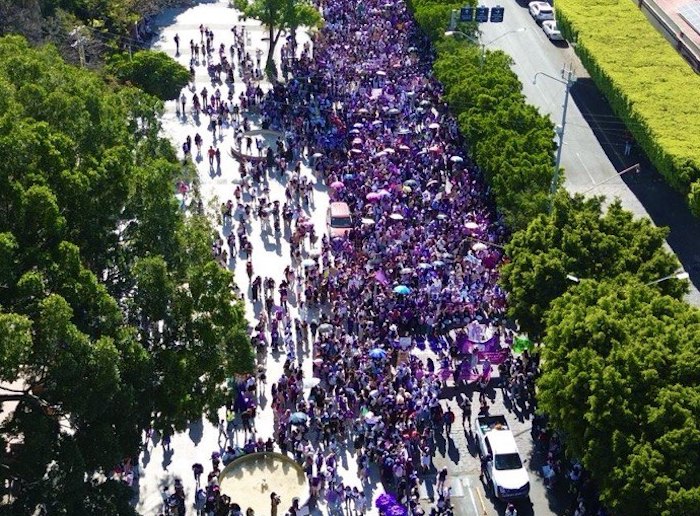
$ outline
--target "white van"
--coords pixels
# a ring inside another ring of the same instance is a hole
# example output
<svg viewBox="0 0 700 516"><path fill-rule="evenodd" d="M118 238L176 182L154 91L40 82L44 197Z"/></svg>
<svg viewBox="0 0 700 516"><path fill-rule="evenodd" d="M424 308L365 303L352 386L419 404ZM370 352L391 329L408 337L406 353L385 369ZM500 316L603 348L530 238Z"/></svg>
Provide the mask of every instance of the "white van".
<svg viewBox="0 0 700 516"><path fill-rule="evenodd" d="M511 500L528 497L530 488L529 476L523 464L513 435L503 415L477 417L475 421L475 434L481 457L490 458L485 469L486 481L493 491L494 496L502 500Z"/></svg>

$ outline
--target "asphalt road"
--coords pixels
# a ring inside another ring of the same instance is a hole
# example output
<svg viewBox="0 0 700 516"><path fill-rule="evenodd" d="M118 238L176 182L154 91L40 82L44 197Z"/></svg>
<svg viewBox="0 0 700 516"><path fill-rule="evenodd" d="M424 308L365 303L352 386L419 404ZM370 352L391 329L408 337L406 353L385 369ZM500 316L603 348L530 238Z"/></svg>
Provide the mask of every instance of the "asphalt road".
<svg viewBox="0 0 700 516"><path fill-rule="evenodd" d="M696 287L700 285L700 225L687 208L684 197L667 185L638 147L633 146L630 156L624 156L624 142L625 126L614 114L600 92L596 88L571 46L565 43L551 43L529 14L526 2L519 3L514 0L506 0L504 23L486 23L481 25L482 41L488 49L501 49L514 59L513 69L523 83L523 91L529 102L545 114L550 115L556 125L561 123L565 90L564 84L539 74L534 82L536 74L542 73L561 78L563 69L572 69L578 81L572 87L568 107L561 164L565 171L565 187L572 192L585 192L589 195L604 195L609 199L620 198L624 207L639 216L649 216L657 226L669 226L670 232L667 242L689 274L692 283L688 301L700 307L700 293ZM641 163L641 172L615 177L617 173L636 163ZM492 7L498 3L494 0L488 0L482 4ZM525 27L525 31L508 33Z"/></svg>
<svg viewBox="0 0 700 516"><path fill-rule="evenodd" d="M448 379L448 387L444 393L443 404L448 403L456 415L456 420L448 437L436 433L436 451L433 463L438 472L443 466L448 468L450 485L452 489L452 499L456 516L490 516L503 515L507 505L497 500L488 494L479 478L480 466L477 446L471 433L463 428L461 412L452 396L457 392ZM530 498L516 502L518 516L547 516L562 515L571 501L567 493L560 491L550 491L544 485L541 470L546 458L544 452L536 448L531 437L531 424L532 412L524 413L511 411L511 404L505 404L503 396L494 379L492 387L487 393L490 399L491 415L504 414L513 433L522 458L530 477ZM422 494L423 499L432 498L433 491L431 483L435 478L426 478ZM474 393L472 397L473 406L478 407L478 394Z"/></svg>

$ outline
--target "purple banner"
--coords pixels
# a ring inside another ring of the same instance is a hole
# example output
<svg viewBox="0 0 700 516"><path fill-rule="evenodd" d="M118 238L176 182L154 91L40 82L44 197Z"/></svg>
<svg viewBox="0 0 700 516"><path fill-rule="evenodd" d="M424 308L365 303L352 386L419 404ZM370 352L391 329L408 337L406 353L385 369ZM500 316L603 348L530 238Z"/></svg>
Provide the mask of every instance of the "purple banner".
<svg viewBox="0 0 700 516"><path fill-rule="evenodd" d="M460 350L464 353L470 353L476 346L480 351L491 352L498 352L501 350L500 341L500 337L498 334L494 334L491 338L483 342L477 342L468 339L466 335L459 336L458 345L461 344Z"/></svg>
<svg viewBox="0 0 700 516"><path fill-rule="evenodd" d="M478 351L478 357L480 361L487 359L489 360L491 364L501 364L507 359L510 351L506 348L498 351Z"/></svg>

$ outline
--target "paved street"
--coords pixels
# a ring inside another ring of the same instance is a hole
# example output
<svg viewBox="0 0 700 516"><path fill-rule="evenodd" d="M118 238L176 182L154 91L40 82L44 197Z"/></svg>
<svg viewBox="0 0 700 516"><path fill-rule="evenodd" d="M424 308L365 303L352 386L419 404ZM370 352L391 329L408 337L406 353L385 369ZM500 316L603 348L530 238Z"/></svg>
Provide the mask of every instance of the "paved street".
<svg viewBox="0 0 700 516"><path fill-rule="evenodd" d="M700 305L700 293L696 288L700 283L700 224L690 213L683 196L670 188L636 146L629 157L624 155L624 125L613 113L594 85L574 51L569 45L550 42L528 13L526 1L510 1L505 4L506 10L503 23L482 23L482 41L490 49L501 49L514 59L513 69L523 84L523 92L530 103L538 107L542 113L549 114L556 125L561 123L565 85L540 75L533 85L534 74L541 72L560 78L563 68L572 69L579 81L572 87L567 117L561 166L565 169L565 185L570 192L585 192L595 186L587 195L605 195L609 200L619 196L624 207L641 216L649 216L658 226L668 226L671 231L667 241L689 274L693 285L687 300L695 305ZM622 177L614 177L616 173L636 163L641 163L642 169L640 174L629 173ZM524 32L511 33L490 44L495 39L508 32L526 27ZM491 0L483 4L492 7L498 2Z"/></svg>
<svg viewBox="0 0 700 516"><path fill-rule="evenodd" d="M156 437L141 458L142 471L137 498L137 510L145 515L157 514L162 504L160 490L165 486L172 486L175 478L183 479L189 512L193 506L195 489L191 467L196 462L205 465L205 472L210 471L209 461L211 453L220 449L217 427L204 420L200 423L193 424L187 432L176 434L172 439L172 453L165 452ZM256 48L266 50L268 44L262 40L264 33L253 19L239 24L236 11L228 7L228 0L200 4L184 11L172 10L162 14L158 21L162 28L153 47L175 56L174 35L179 33L181 55L177 58L184 66L189 67L189 39L200 40L199 23L209 27L215 34L215 47L224 42L227 49L233 42L232 25L245 26L249 35L247 49L253 56ZM224 127L223 138L214 141L202 115L199 122L190 115L189 104L184 118L177 116L175 100L167 103L163 123L164 132L181 154L182 141L199 131L204 140L204 152L211 144L221 149L222 158L220 174L210 168L206 157L195 158L201 184L202 196L212 215L219 212L221 203L233 198L234 181L239 180L238 163L228 154L233 142L232 129ZM285 239L278 239L263 233L258 219L253 219L251 237L255 254L255 274L273 277L278 284L282 280L284 267L289 263L289 245ZM257 435L265 439L273 435L273 414L270 404L272 383L282 375L283 356L270 354L266 361L268 382L259 400L256 422ZM305 166L301 173L314 180L315 186L312 209L309 214L318 230L324 228L328 197L322 184L316 182ZM348 454L338 468L347 484L360 486L353 457ZM215 89L210 82L206 67L200 64L196 69L196 93L205 86L213 93ZM242 259L232 268L237 283L245 291L248 285L248 280ZM270 180L270 198L284 202L284 181ZM249 321L256 320L253 304L246 297L246 310ZM312 364L308 358L304 363L305 376L310 379ZM244 87L243 82L236 82L234 94L236 99ZM228 91L227 84L220 87L224 98ZM231 229L218 227L225 237ZM300 47L308 40L300 34ZM269 84L261 83L262 89L269 88ZM292 306L292 314L297 315L296 307ZM193 92L187 90L186 95L190 98ZM224 418L224 411L220 410L220 418ZM377 490L372 494L376 497L381 491ZM244 499L238 502L245 507ZM310 355L306 349L305 359Z"/></svg>
<svg viewBox="0 0 700 516"><path fill-rule="evenodd" d="M181 478L186 490L188 512L193 506L195 489L190 466L197 462L207 465L212 452L220 449L217 428L205 420L191 426L188 431L175 435L172 440L172 451L166 453L156 435L140 459L142 471L136 501L137 509L143 514L157 514L162 503L160 491L167 486L172 487L175 478ZM456 514L464 516L503 514L504 506L489 500L479 479L479 463L471 436L460 424L461 414L454 401L447 401L458 416L449 438L437 437L437 454L434 461L436 469L448 466ZM222 164L220 173L210 168L206 159L195 159L205 203L214 214L222 202L232 198L233 182L239 180L238 165L228 152L233 142L231 130L224 127L222 139L213 140L210 132L187 112L185 117L177 116L175 102L168 102L163 120L164 133L179 150L185 138L199 132L204 138L204 150L211 144L222 150ZM230 30L234 24L241 26L233 9L229 8L226 0L201 4L188 10L166 12L158 19L162 29L153 47L175 56L174 35L179 33L182 53L178 58L183 65L189 65L189 39L199 40L199 23L204 24L215 32L214 46L224 43L227 49L233 40ZM500 393L494 390L491 414L506 413L522 455L530 469L532 489L532 505L525 503L519 507L519 515L535 514L545 515L561 513L540 480L538 458L532 448L529 419L515 417L507 412ZM254 218L252 236L255 253L255 273L273 277L278 283L282 278L282 271L289 262L289 247L286 239L277 239L262 232L259 221ZM259 409L256 421L257 434L264 439L272 435L272 411L269 403L271 384L282 374L282 357L269 354L266 364L269 381L259 401ZM318 230L323 231L328 200L325 187L312 176L305 165L301 172L314 182L314 201L309 214ZM359 486L353 449L344 451L340 472L346 484ZM262 40L264 33L254 20L247 20L244 24L249 35L248 50L253 54L256 48L266 50L266 42ZM196 86L193 91L187 92L188 98L206 86L213 92L205 66L196 66ZM284 180L270 180L270 198L284 201ZM422 492L424 507L429 508L435 474L426 476ZM244 290L248 283L245 270L240 261L232 267L237 282ZM373 500L382 492L381 483L376 483L365 493ZM305 377L311 378L311 362L306 349L304 363ZM255 314L253 305L247 300L246 308L249 319L253 322ZM236 98L243 88L243 82L236 82L234 94ZM327 514L327 508L322 504L317 512ZM533 38L538 36L533 30L524 36ZM225 238L230 228L219 228ZM229 88L225 85L220 87L224 97ZM377 514L373 508L369 514Z"/></svg>

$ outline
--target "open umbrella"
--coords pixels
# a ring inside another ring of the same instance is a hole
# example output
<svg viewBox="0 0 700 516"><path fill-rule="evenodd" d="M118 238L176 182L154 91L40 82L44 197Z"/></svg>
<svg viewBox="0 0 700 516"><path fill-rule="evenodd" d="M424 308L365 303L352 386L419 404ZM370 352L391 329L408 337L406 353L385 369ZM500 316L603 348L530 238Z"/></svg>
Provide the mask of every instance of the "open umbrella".
<svg viewBox="0 0 700 516"><path fill-rule="evenodd" d="M487 245L481 242L476 242L476 243L472 245L472 250L477 251L481 251L487 249L488 247Z"/></svg>
<svg viewBox="0 0 700 516"><path fill-rule="evenodd" d="M393 220L398 221L404 220L404 218L401 214L397 213L393 213L388 217Z"/></svg>
<svg viewBox="0 0 700 516"><path fill-rule="evenodd" d="M344 183L340 181L335 181L330 184L330 187L336 190L339 190L344 188Z"/></svg>
<svg viewBox="0 0 700 516"><path fill-rule="evenodd" d="M424 269L423 270L432 268L432 265L429 263L419 263L417 267L420 269Z"/></svg>
<svg viewBox="0 0 700 516"><path fill-rule="evenodd" d="M313 360L313 364L319 366L323 364L324 360L321 358L317 358Z"/></svg>
<svg viewBox="0 0 700 516"><path fill-rule="evenodd" d="M362 154L362 150L355 148L351 149L351 151L353 154Z"/></svg>
<svg viewBox="0 0 700 516"><path fill-rule="evenodd" d="M440 125L437 123L432 123L428 125L429 129L431 129L435 130L439 129Z"/></svg>
<svg viewBox="0 0 700 516"><path fill-rule="evenodd" d="M375 158L379 158L383 157L387 155L387 153L383 151L380 151L374 155Z"/></svg>
<svg viewBox="0 0 700 516"><path fill-rule="evenodd" d="M312 155L313 158L319 158L323 156L323 154L319 152L317 152Z"/></svg>
<svg viewBox="0 0 700 516"><path fill-rule="evenodd" d="M413 271L413 269L409 267L404 267L406 268L401 269L400 273L403 274L411 274Z"/></svg>
<svg viewBox="0 0 700 516"><path fill-rule="evenodd" d="M398 147L399 150L406 151L411 150L409 149L411 148L406 145L400 144Z"/></svg>
<svg viewBox="0 0 700 516"><path fill-rule="evenodd" d="M292 425L301 425L305 424L308 420L308 415L302 412L296 412L292 414L291 415L289 421Z"/></svg>
<svg viewBox="0 0 700 516"><path fill-rule="evenodd" d="M365 108L360 108L358 111L358 113L362 114L366 114L370 112Z"/></svg>
<svg viewBox="0 0 700 516"><path fill-rule="evenodd" d="M374 120L372 123L373 126L379 126L383 124L384 123L380 120Z"/></svg>
<svg viewBox="0 0 700 516"><path fill-rule="evenodd" d="M315 260L311 259L306 259L302 261L302 266L306 268L315 267L317 264Z"/></svg>
<svg viewBox="0 0 700 516"><path fill-rule="evenodd" d="M447 215L443 213L441 213L437 215L437 219L440 220L445 220L447 219Z"/></svg>
<svg viewBox="0 0 700 516"><path fill-rule="evenodd" d="M380 348L375 348L371 350L370 350L368 354L370 358L377 359L381 359L385 358L387 354L386 351Z"/></svg>
<svg viewBox="0 0 700 516"><path fill-rule="evenodd" d="M414 187L418 186L418 182L417 181L413 179L411 179L404 181L404 185L414 188Z"/></svg>
<svg viewBox="0 0 700 516"><path fill-rule="evenodd" d="M362 218L361 220L362 224L367 225L374 225L375 223L375 221L373 219L369 218Z"/></svg>
<svg viewBox="0 0 700 516"><path fill-rule="evenodd" d="M334 327L332 324L326 323L322 323L318 328L318 332L322 334L332 333Z"/></svg>
<svg viewBox="0 0 700 516"><path fill-rule="evenodd" d="M354 128L349 131L349 133L355 135L360 134L360 132L359 130Z"/></svg>
<svg viewBox="0 0 700 516"><path fill-rule="evenodd" d="M396 152L393 148L389 147L388 147L383 150L383 151L389 154L394 154Z"/></svg>
<svg viewBox="0 0 700 516"><path fill-rule="evenodd" d="M402 191L407 194L412 193L412 188L409 186L405 185L402 187Z"/></svg>
<svg viewBox="0 0 700 516"><path fill-rule="evenodd" d="M407 135L411 133L411 131L407 128L401 128L400 130L399 128L398 134L403 135Z"/></svg>
<svg viewBox="0 0 700 516"><path fill-rule="evenodd" d="M390 115L397 115L400 113L399 109L395 108L391 108L386 112Z"/></svg>
<svg viewBox="0 0 700 516"><path fill-rule="evenodd" d="M462 162L463 160L464 159L460 156L455 155L450 158L451 161L456 163L457 162Z"/></svg>
<svg viewBox="0 0 700 516"><path fill-rule="evenodd" d="M429 100L425 99L426 100L422 100L420 103L421 106L427 106L431 105L431 102Z"/></svg>
<svg viewBox="0 0 700 516"><path fill-rule="evenodd" d="M407 286L403 285L399 285L395 287L394 286L393 292L401 295L405 295L409 294L412 290Z"/></svg>
<svg viewBox="0 0 700 516"><path fill-rule="evenodd" d="M380 417L375 415L372 411L370 411L366 413L364 417L364 421L369 425L373 425L380 421Z"/></svg>
<svg viewBox="0 0 700 516"><path fill-rule="evenodd" d="M445 263L444 262L440 260L437 260L433 262L432 261L432 265L436 267L441 267L445 265Z"/></svg>
<svg viewBox="0 0 700 516"><path fill-rule="evenodd" d="M353 124L354 129L355 128L358 128L359 129L364 127L362 123L357 123Z"/></svg>
<svg viewBox="0 0 700 516"><path fill-rule="evenodd" d="M465 227L468 229L476 229L480 226L475 222L470 221L465 224Z"/></svg>
<svg viewBox="0 0 700 516"><path fill-rule="evenodd" d="M307 389L311 389L316 386L320 384L320 378L314 377L310 377L312 378L304 379L303 384L304 388Z"/></svg>
<svg viewBox="0 0 700 516"><path fill-rule="evenodd" d="M366 199L366 200L371 201L376 201L380 199L382 197L376 192L371 192L367 194Z"/></svg>
<svg viewBox="0 0 700 516"><path fill-rule="evenodd" d="M381 76L386 76L386 72L381 70L380 70L376 72L376 75Z"/></svg>
<svg viewBox="0 0 700 516"><path fill-rule="evenodd" d="M363 142L361 138L354 138L352 141L352 145L362 145Z"/></svg>
<svg viewBox="0 0 700 516"><path fill-rule="evenodd" d="M388 190L384 189L380 189L377 193L380 197L390 197L391 195L391 194Z"/></svg>

